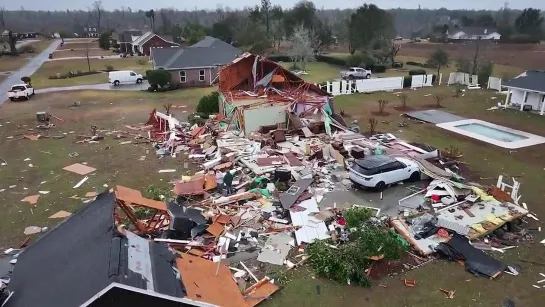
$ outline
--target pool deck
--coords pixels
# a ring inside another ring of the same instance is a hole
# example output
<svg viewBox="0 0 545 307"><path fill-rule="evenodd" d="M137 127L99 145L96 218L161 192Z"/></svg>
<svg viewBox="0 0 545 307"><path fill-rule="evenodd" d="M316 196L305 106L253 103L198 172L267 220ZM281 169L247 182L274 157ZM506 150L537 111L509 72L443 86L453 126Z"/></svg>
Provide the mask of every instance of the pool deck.
<svg viewBox="0 0 545 307"><path fill-rule="evenodd" d="M536 145L545 143L545 138L537 135L514 129L498 125L488 122L476 119L466 119L462 120L436 124L437 127L447 130L491 144L508 149L516 149ZM500 130L525 137L526 139L507 142L502 141L487 137L483 135L462 129L456 127L459 125L478 124L490 127L491 128Z"/></svg>

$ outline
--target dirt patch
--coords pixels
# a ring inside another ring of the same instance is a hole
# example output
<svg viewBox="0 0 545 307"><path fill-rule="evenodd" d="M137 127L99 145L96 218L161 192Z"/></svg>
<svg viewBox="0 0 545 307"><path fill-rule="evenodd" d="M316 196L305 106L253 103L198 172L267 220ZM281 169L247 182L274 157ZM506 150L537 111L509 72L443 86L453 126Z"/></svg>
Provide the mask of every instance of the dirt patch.
<svg viewBox="0 0 545 307"><path fill-rule="evenodd" d="M388 112L383 112L381 113L377 111L372 111L371 114L375 116L381 117L385 117L390 115L390 113Z"/></svg>
<svg viewBox="0 0 545 307"><path fill-rule="evenodd" d="M398 111L404 112L408 111L412 111L415 110L415 109L409 106L394 106L394 108Z"/></svg>
<svg viewBox="0 0 545 307"><path fill-rule="evenodd" d="M498 44L482 42L480 46L480 56L492 61L493 63L498 64L512 66L527 69L545 69L545 61L542 60L545 56L545 46L534 44ZM398 55L407 56L423 57L427 58L439 47L448 53L451 59L455 60L461 58L471 58L474 54L475 48L473 43L441 44L428 43L422 44L404 44Z"/></svg>
<svg viewBox="0 0 545 307"><path fill-rule="evenodd" d="M441 105L438 106L437 104L427 104L429 105L424 105L424 109L428 108L429 109L441 109L445 107Z"/></svg>

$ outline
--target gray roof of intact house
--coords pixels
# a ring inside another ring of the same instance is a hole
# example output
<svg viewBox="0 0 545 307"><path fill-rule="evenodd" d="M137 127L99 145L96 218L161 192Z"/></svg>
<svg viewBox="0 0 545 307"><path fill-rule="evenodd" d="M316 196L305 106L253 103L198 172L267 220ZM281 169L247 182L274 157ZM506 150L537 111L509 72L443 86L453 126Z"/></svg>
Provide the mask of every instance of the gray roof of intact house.
<svg viewBox="0 0 545 307"><path fill-rule="evenodd" d="M497 29L492 27L486 27L474 26L472 27L464 27L460 28L453 32L453 34L461 31L468 35L488 35L492 33L497 32Z"/></svg>
<svg viewBox="0 0 545 307"><path fill-rule="evenodd" d="M215 38L207 36L199 42L189 47L183 48L151 48L152 57L156 67L161 67L165 69L180 69L194 67L208 67L226 64L232 61L243 53L241 50L227 43Z"/></svg>
<svg viewBox="0 0 545 307"><path fill-rule="evenodd" d="M502 86L531 90L539 92L545 92L545 71L540 71L530 70L518 76L513 79L503 82Z"/></svg>
<svg viewBox="0 0 545 307"><path fill-rule="evenodd" d="M180 299L186 295L181 281L177 279L172 267L174 256L165 246L149 242L149 260L153 274L151 280L146 280L144 276L131 270L131 263L129 245L133 244L130 237L125 237L116 231L113 218L115 203L114 193L104 193L97 196L96 200L79 210L28 247L18 258L8 288L15 293L4 307L48 306L63 307L79 306L113 283L121 284L149 291L151 286L153 291Z"/></svg>

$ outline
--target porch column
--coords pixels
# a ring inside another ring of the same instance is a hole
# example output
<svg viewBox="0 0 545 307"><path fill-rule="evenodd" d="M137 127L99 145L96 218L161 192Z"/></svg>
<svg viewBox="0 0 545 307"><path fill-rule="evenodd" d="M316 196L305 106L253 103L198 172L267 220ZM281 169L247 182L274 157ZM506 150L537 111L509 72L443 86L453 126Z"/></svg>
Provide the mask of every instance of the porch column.
<svg viewBox="0 0 545 307"><path fill-rule="evenodd" d="M525 90L521 104L520 111L523 111L524 106L525 102L526 101L528 96L528 92L526 91Z"/></svg>
<svg viewBox="0 0 545 307"><path fill-rule="evenodd" d="M542 98L541 106L540 115L544 115L545 109L545 93L544 96Z"/></svg>
<svg viewBox="0 0 545 307"><path fill-rule="evenodd" d="M510 89L509 89L507 94L506 97L505 103L504 107L507 107L510 103L510 101L512 93Z"/></svg>

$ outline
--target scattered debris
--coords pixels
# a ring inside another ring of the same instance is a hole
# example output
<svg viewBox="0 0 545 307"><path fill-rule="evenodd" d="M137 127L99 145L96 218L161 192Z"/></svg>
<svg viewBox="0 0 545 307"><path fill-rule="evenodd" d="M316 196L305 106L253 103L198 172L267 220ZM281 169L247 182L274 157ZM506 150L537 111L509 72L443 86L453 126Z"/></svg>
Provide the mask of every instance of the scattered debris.
<svg viewBox="0 0 545 307"><path fill-rule="evenodd" d="M96 169L83 164L78 163L74 163L76 164L73 164L63 168L64 170L68 171L81 175L86 175L95 171Z"/></svg>
<svg viewBox="0 0 545 307"><path fill-rule="evenodd" d="M85 182L90 178L87 176L86 176L81 180L73 187L74 189L78 188Z"/></svg>
<svg viewBox="0 0 545 307"><path fill-rule="evenodd" d="M32 205L33 205L37 204L38 200L40 196L41 195L30 195L32 196L27 196L20 201L27 202Z"/></svg>
<svg viewBox="0 0 545 307"><path fill-rule="evenodd" d="M50 219L65 218L71 215L72 213L65 211L61 210L54 214L49 217Z"/></svg>

